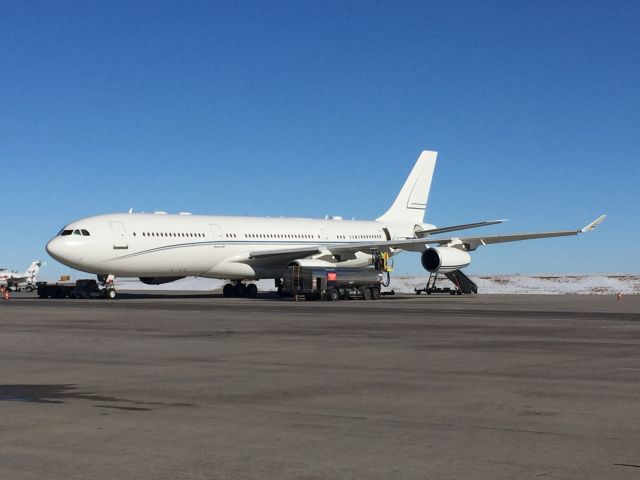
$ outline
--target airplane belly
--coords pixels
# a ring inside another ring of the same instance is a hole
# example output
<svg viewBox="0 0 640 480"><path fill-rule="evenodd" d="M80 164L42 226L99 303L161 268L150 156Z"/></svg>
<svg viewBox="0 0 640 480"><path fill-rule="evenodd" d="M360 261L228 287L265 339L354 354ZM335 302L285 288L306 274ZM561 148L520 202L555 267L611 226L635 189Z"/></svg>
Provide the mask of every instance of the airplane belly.
<svg viewBox="0 0 640 480"><path fill-rule="evenodd" d="M137 277L142 276L164 276L181 275L185 276L198 275L206 272L220 263L230 254L230 250L226 248L222 249L216 248L210 244L201 244L188 246L162 247L151 250L142 250L135 252L126 252L106 260L94 266L96 273L106 273L121 276Z"/></svg>

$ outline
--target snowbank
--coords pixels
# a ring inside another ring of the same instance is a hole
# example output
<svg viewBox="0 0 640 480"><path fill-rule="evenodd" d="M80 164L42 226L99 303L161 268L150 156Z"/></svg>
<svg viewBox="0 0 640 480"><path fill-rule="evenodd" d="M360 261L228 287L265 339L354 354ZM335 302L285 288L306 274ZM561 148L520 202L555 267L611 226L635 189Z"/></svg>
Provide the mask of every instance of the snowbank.
<svg viewBox="0 0 640 480"><path fill-rule="evenodd" d="M478 292L482 294L614 294L620 292L624 294L640 294L640 275L537 275L533 276L521 275L503 275L481 276L470 275L471 279L478 285ZM390 287L399 292L414 292L415 287L424 288L426 277L403 276L396 276L392 281ZM448 280L439 281L439 286L452 286Z"/></svg>

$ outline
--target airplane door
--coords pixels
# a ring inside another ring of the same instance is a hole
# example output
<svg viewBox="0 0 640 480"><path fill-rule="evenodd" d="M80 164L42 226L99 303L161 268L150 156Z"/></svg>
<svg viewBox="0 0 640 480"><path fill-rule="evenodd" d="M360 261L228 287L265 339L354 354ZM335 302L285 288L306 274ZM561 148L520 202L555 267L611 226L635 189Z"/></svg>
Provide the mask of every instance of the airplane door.
<svg viewBox="0 0 640 480"><path fill-rule="evenodd" d="M214 241L217 242L221 242L223 239L223 233L221 227L217 224L210 224L210 228L212 232ZM224 248L225 245L221 243L214 243L214 247L217 248Z"/></svg>
<svg viewBox="0 0 640 480"><path fill-rule="evenodd" d="M328 236L326 231L323 227L323 229L320 229L320 238L323 240L327 240L328 238Z"/></svg>
<svg viewBox="0 0 640 480"><path fill-rule="evenodd" d="M122 222L109 222L113 235L113 249L128 249L128 242L124 226Z"/></svg>

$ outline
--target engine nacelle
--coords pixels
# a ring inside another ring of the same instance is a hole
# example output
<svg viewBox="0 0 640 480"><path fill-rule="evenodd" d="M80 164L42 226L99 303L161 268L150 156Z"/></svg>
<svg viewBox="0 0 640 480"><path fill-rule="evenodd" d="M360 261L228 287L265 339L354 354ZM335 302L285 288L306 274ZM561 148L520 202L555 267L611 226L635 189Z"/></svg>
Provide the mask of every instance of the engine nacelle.
<svg viewBox="0 0 640 480"><path fill-rule="evenodd" d="M422 253L421 260L422 266L428 271L432 273L446 273L455 271L468 266L471 262L470 254L457 248L445 247L436 247L427 249Z"/></svg>
<svg viewBox="0 0 640 480"><path fill-rule="evenodd" d="M139 280L143 283L149 285L158 285L172 282L186 277L179 276L177 277L139 277Z"/></svg>

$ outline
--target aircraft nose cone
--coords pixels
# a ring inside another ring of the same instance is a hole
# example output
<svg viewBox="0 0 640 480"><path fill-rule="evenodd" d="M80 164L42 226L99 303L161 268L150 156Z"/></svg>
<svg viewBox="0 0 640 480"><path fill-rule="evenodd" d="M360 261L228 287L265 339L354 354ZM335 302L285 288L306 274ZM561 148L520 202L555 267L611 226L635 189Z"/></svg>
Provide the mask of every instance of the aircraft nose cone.
<svg viewBox="0 0 640 480"><path fill-rule="evenodd" d="M60 261L64 259L64 243L63 239L59 237L55 237L48 242L46 246L46 250L48 254L56 260Z"/></svg>

